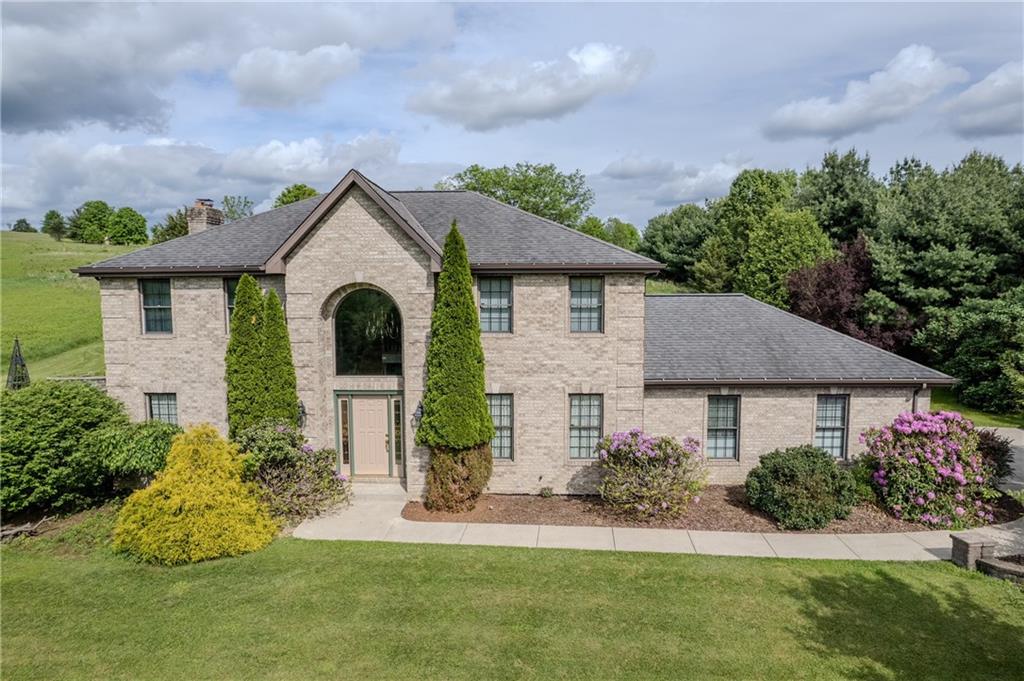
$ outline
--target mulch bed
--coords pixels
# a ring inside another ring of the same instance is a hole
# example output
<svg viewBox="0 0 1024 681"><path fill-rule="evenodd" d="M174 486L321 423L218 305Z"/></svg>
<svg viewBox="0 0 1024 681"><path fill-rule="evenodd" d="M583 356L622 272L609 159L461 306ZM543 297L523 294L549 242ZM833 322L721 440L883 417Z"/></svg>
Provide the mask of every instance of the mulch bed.
<svg viewBox="0 0 1024 681"><path fill-rule="evenodd" d="M772 533L782 531L770 517L748 505L742 485L729 486L713 485L704 490L698 503L693 503L681 517L672 520L637 521L621 517L609 511L596 496L556 496L548 498L530 495L483 495L474 510L462 513L430 512L420 502L409 502L402 511L402 518L415 521L631 527L674 528L680 529ZM807 533L838 533L847 534L908 532L937 529L932 527L896 519L877 506L862 504L854 508L848 518L836 521L823 530L808 530ZM996 522L1006 522L1024 515L1024 508L1005 495L996 506Z"/></svg>

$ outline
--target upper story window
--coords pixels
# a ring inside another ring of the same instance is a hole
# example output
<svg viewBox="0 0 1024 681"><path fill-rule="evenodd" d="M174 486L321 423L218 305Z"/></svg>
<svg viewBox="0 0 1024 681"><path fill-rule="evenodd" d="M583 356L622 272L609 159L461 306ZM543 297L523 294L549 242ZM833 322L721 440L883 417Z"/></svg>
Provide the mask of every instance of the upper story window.
<svg viewBox="0 0 1024 681"><path fill-rule="evenodd" d="M482 277L478 279L480 299L480 315L481 331L486 332L500 332L509 333L512 329L512 277Z"/></svg>
<svg viewBox="0 0 1024 681"><path fill-rule="evenodd" d="M335 312L335 354L337 375L402 375L402 348L401 319L397 307L389 295L374 289L365 288L352 291L341 300Z"/></svg>
<svg viewBox="0 0 1024 681"><path fill-rule="evenodd" d="M603 279L599 277L570 277L570 332L603 332Z"/></svg>
<svg viewBox="0 0 1024 681"><path fill-rule="evenodd" d="M848 395L827 395L817 396L814 445L828 452L836 458L845 458L846 452L848 404Z"/></svg>
<svg viewBox="0 0 1024 681"><path fill-rule="evenodd" d="M600 439L603 425L603 400L601 394L575 394L570 396L569 456L573 459L592 459L596 457L595 447Z"/></svg>
<svg viewBox="0 0 1024 681"><path fill-rule="evenodd" d="M173 332L171 301L171 279L141 279L140 286L142 298L143 320L143 327L144 333L169 333Z"/></svg>
<svg viewBox="0 0 1024 681"><path fill-rule="evenodd" d="M709 396L708 409L708 428L706 450L708 459L738 459L739 431L739 396Z"/></svg>
<svg viewBox="0 0 1024 681"><path fill-rule="evenodd" d="M227 316L229 323L235 307L235 302L236 292L240 279L236 277L234 278L225 278L224 282Z"/></svg>

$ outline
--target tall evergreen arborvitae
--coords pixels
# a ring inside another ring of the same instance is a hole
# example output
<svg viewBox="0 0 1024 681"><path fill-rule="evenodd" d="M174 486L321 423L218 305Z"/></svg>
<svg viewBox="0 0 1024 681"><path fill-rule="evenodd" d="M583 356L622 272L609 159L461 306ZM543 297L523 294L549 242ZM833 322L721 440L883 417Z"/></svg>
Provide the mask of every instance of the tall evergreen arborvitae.
<svg viewBox="0 0 1024 681"><path fill-rule="evenodd" d="M233 438L242 430L262 420L264 412L265 384L263 354L264 303L259 285L253 277L247 274L242 276L236 289L235 306L230 325L230 336L225 361L226 369L229 433Z"/></svg>
<svg viewBox="0 0 1024 681"><path fill-rule="evenodd" d="M292 424L298 424L298 403L296 374L292 357L289 334L282 304L275 290L271 289L265 296L263 336L263 363L262 378L264 385L264 418L288 420Z"/></svg>
<svg viewBox="0 0 1024 681"><path fill-rule="evenodd" d="M430 341L426 357L427 379L423 403L423 414L416 436L417 444L431 447L432 452L427 477L427 506L435 509L458 510L472 508L490 478L492 462L489 444L494 430L485 395L484 362L479 323L472 290L472 280L465 244L454 222L445 242L432 319Z"/></svg>

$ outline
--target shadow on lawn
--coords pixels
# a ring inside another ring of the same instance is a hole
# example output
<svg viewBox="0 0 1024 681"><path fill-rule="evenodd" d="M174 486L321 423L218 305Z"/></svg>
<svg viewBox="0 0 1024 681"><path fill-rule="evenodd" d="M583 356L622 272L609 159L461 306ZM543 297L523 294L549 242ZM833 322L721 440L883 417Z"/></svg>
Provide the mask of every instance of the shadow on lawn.
<svg viewBox="0 0 1024 681"><path fill-rule="evenodd" d="M945 588L928 591L879 569L871 574L812 577L793 593L808 624L797 634L813 652L824 657L842 655L853 659L855 668L846 672L851 679L902 679L947 678L970 679L1024 678L1024 625L1006 620L1006 616L976 602L963 590Z"/></svg>

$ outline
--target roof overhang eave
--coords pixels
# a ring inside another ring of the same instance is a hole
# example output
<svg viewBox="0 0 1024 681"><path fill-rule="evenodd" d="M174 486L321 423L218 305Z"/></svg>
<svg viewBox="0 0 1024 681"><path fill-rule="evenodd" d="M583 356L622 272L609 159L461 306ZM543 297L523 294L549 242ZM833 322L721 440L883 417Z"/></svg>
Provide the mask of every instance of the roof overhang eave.
<svg viewBox="0 0 1024 681"><path fill-rule="evenodd" d="M623 273L654 274L660 272L664 266L660 263L574 263L570 262L556 263L525 263L497 262L481 263L470 263L471 270L475 272L530 273L544 272L567 273Z"/></svg>
<svg viewBox="0 0 1024 681"><path fill-rule="evenodd" d="M831 385L919 385L926 388L930 386L949 386L959 382L954 377L945 376L943 377L870 377L848 378L742 378L645 378L645 386L696 386L719 385L762 385L770 386Z"/></svg>
<svg viewBox="0 0 1024 681"><path fill-rule="evenodd" d="M83 277L130 277L134 278L171 275L178 276L227 276L265 273L264 265L233 265L231 266L164 266L142 267L94 267L88 266L73 268L72 272Z"/></svg>

